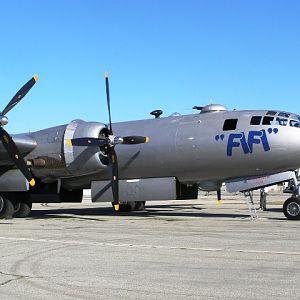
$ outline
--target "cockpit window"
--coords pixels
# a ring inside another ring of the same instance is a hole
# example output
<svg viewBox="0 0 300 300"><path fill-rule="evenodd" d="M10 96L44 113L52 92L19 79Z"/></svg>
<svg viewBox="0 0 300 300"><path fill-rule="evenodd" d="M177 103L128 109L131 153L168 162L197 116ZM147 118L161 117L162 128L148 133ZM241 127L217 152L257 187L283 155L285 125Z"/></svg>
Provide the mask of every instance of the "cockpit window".
<svg viewBox="0 0 300 300"><path fill-rule="evenodd" d="M223 128L224 131L235 130L236 128L238 119L226 119L224 123Z"/></svg>
<svg viewBox="0 0 300 300"><path fill-rule="evenodd" d="M275 123L274 121L274 125L286 126L288 122L288 120L284 118L277 117Z"/></svg>
<svg viewBox="0 0 300 300"><path fill-rule="evenodd" d="M296 115L291 113L286 112L282 112L268 111L266 115L267 116L264 116L262 121L262 125L270 125L285 126L290 125L288 126L300 128L300 115ZM259 116L253 116L251 119L250 124L253 125L259 125Z"/></svg>
<svg viewBox="0 0 300 300"><path fill-rule="evenodd" d="M296 115L292 115L290 121L289 120L289 124L291 127L295 127L300 128L300 116Z"/></svg>
<svg viewBox="0 0 300 300"><path fill-rule="evenodd" d="M262 125L272 125L272 123L274 119L274 117L265 116L263 119Z"/></svg>
<svg viewBox="0 0 300 300"><path fill-rule="evenodd" d="M260 125L260 124L262 117L260 116L253 116L251 119L250 124L253 125Z"/></svg>
<svg viewBox="0 0 300 300"><path fill-rule="evenodd" d="M300 122L295 120L290 120L290 125L291 127L295 127L300 128Z"/></svg>
<svg viewBox="0 0 300 300"><path fill-rule="evenodd" d="M269 111L265 114L273 116L276 115L277 112L275 111Z"/></svg>
<svg viewBox="0 0 300 300"><path fill-rule="evenodd" d="M288 118L290 117L290 113L282 112L281 111L278 115L279 117L283 117Z"/></svg>

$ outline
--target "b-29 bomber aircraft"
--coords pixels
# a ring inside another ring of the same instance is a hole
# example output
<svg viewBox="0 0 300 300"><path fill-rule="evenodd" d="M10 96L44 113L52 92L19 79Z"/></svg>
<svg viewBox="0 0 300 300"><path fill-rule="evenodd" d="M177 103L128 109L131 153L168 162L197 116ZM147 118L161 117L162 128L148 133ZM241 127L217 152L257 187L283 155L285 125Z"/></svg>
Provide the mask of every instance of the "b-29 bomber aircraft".
<svg viewBox="0 0 300 300"><path fill-rule="evenodd" d="M261 176L300 168L300 115L272 110L258 110L228 111L224 105L211 104L203 107L196 107L200 112L196 114L160 117L161 111L152 111L155 118L111 124L110 98L108 77L106 73L105 81L109 121L108 125L100 122L88 122L81 120L75 120L67 124L29 133L11 135L3 128L8 122L6 114L23 98L36 82L36 76L27 82L10 101L0 115L0 203L0 218L23 217L29 216L33 202L49 202L50 198L62 202L81 202L84 189L91 188L92 202L103 201L112 202L114 210L125 209L143 210L147 200L197 199L198 187L206 191L219 191L222 183L237 178ZM285 202L284 214L290 219L300 219L299 189L295 189L294 195Z"/></svg>

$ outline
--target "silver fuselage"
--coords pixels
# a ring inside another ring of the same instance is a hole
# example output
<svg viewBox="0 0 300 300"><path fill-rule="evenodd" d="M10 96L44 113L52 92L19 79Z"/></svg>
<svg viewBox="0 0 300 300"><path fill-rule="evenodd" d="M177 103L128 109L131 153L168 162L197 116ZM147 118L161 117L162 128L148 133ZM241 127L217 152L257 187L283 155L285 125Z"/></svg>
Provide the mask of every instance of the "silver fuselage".
<svg viewBox="0 0 300 300"><path fill-rule="evenodd" d="M250 111L214 112L118 123L112 124L115 136L140 135L149 137L150 142L146 144L132 145L116 145L116 150L118 157L120 179L146 178L157 177L175 177L183 183L218 183L235 178L270 174L288 170L292 170L300 167L300 128L289 126L289 118L286 125L250 125L250 121L253 116L265 116L268 111L263 110L259 111ZM42 157L49 161L45 168L33 168L32 170L36 176L48 182L61 178L63 184L69 187L89 187L91 180L108 180L110 175L107 166L91 168L84 172L76 174L71 169L80 169L87 160L92 166L92 157L98 157L100 152L98 147L76 149L70 148L66 152L65 135L68 129L68 124L32 133L29 137L37 142L37 146L25 157L30 160ZM103 128L105 124L92 122L75 121L74 129L79 124L84 129L81 134L85 134L85 128L92 125L96 128ZM235 130L223 130L224 121L229 119L238 119ZM24 135L17 135L13 137L15 141L24 139ZM68 164L70 154L74 159L74 163Z"/></svg>

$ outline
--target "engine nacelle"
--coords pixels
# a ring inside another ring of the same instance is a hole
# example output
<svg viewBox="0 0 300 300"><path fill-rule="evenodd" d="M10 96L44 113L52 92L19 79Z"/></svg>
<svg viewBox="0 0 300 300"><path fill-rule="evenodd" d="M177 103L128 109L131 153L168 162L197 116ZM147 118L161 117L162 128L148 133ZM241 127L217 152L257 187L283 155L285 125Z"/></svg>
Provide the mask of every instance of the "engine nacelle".
<svg viewBox="0 0 300 300"><path fill-rule="evenodd" d="M94 173L106 168L106 166L101 160L101 156L104 155L98 147L85 147L73 146L68 143L68 140L75 138L89 137L94 138L98 138L101 132L107 131L105 124L94 122L87 122L80 120L75 120L67 125L64 136L64 143L63 143L66 166L69 172L73 175L84 175Z"/></svg>

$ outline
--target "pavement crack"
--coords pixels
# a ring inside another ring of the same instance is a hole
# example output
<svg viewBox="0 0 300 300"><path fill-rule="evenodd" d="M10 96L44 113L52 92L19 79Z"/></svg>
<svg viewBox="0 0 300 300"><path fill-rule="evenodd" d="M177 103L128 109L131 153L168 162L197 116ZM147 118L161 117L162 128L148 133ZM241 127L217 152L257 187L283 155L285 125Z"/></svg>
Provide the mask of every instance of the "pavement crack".
<svg viewBox="0 0 300 300"><path fill-rule="evenodd" d="M22 279L26 279L31 278L29 279L38 278L42 278L40 277L36 277L25 275L16 274L3 272L4 271L0 271L0 275L11 276L15 277L2 282L0 282L0 286L2 286L6 285L11 282L13 281L17 281Z"/></svg>
<svg viewBox="0 0 300 300"><path fill-rule="evenodd" d="M5 281L0 283L0 286L3 286L13 281L16 281L22 279L22 276L21 276L11 279Z"/></svg>

